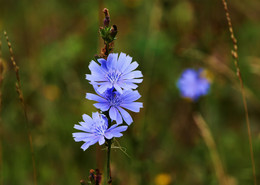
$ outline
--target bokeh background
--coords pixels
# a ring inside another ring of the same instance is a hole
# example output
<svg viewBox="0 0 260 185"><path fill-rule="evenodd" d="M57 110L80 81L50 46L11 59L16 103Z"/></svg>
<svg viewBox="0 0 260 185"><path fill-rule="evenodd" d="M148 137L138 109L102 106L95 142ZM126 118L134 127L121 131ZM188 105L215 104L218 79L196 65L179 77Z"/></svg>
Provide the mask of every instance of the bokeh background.
<svg viewBox="0 0 260 185"><path fill-rule="evenodd" d="M225 14L221 0L116 0L112 1L92 0L53 0L49 1L39 0L0 0L0 22L1 38L3 42L4 76L2 89L1 136L1 161L0 181L1 185L33 185L33 171L29 144L26 132L25 120L15 88L15 74L12 69L7 45L3 37L3 30L7 31L14 50L16 61L19 66L23 92L26 103L34 145L38 185L77 185L81 179L86 179L90 169L100 168L104 174L105 154L104 146L93 146L84 152L80 147L82 143L75 143L72 137L74 124L81 120L82 113L90 114L94 111L93 102L85 99L85 92L93 92L93 89L85 78L85 74L90 73L88 66L94 55L100 52L102 45L98 32L103 20L102 9L106 6L110 11L112 24L116 24L119 30L114 51L127 53L140 64L139 69L144 73L144 80L139 89L144 107L139 114L133 113L134 122L118 141L129 156L116 147L112 152L112 172L114 185L167 185L171 184L182 185L219 185L210 152L193 119L194 110L200 112L209 127L213 137L226 174L234 184L248 185L253 183L251 163L244 110L238 81L230 52L232 45L229 35ZM228 3L236 37L238 42L241 72L245 85L251 123L257 178L260 183L260 20L260 2L256 0L230 0ZM175 84L184 68L202 68L207 69L212 82L210 93L195 103L182 99Z"/></svg>

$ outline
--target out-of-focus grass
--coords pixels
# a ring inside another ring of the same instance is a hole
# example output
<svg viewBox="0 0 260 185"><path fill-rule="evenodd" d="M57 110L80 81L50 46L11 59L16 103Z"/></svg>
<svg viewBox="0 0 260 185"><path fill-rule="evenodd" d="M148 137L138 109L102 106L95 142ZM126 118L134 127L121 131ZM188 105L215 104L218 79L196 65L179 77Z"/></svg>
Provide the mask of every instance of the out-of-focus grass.
<svg viewBox="0 0 260 185"><path fill-rule="evenodd" d="M131 159L116 148L112 153L112 173L114 177L114 184L158 184L158 176L165 174L171 176L169 184L218 184L208 150L192 118L192 104L181 99L176 88L176 81L183 69L187 67L207 67L214 76L210 94L200 100L200 110L211 130L227 174L235 178L238 184L253 184L249 149L241 96L237 85L230 53L231 46L224 12L221 1L180 1L117 0L103 3L110 10L112 23L117 25L119 30L118 37L115 43L115 52L127 52L139 63L144 75L144 80L139 89L145 107L139 114L132 114L135 121L119 140L121 147L126 147ZM98 32L99 24L99 1L84 0L66 1L55 0L51 1L12 1L2 1L0 16L0 30L6 29L9 34L20 70L23 91L28 108L29 118L32 129L38 175L38 184L79 184L79 180L88 176L89 169L97 167L96 156L96 147L92 146L84 153L80 148L81 143L75 143L72 138L73 125L79 121L83 113L89 114L96 109L92 106L92 102L85 99L85 92L93 92L92 88L85 79L85 74L89 72L88 65L94 55L99 52ZM260 153L260 85L259 55L260 7L258 0L250 0L246 2L231 0L229 5L235 33L238 39L241 71L245 83L250 94L248 99L249 115L251 119L257 172L259 171L260 161L258 157ZM26 184L33 184L31 158L23 116L15 90L15 77L11 70L7 45L3 42L3 55L6 68L3 86L2 124L3 176L4 183L9 185ZM160 19L156 15L154 21L152 11L160 12ZM103 149L100 154L105 155ZM260 177L257 173L258 182Z"/></svg>

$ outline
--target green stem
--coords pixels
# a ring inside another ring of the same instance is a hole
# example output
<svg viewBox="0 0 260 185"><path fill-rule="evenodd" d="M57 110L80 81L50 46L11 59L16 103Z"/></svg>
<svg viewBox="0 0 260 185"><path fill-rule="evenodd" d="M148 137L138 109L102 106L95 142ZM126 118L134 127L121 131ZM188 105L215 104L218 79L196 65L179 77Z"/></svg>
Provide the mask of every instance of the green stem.
<svg viewBox="0 0 260 185"><path fill-rule="evenodd" d="M106 53L105 53L108 57L109 53L109 43L107 42L105 42L106 48Z"/></svg>
<svg viewBox="0 0 260 185"><path fill-rule="evenodd" d="M106 139L108 149L107 152L107 177L108 181L107 181L109 185L113 184L112 183L111 170L110 165L110 161L111 149L112 139ZM109 42L104 39L104 40L106 51L105 50L106 60L108 56L110 51L109 50ZM108 128L110 128L112 124L112 121L109 116L109 112L107 110L105 113L106 117L107 115L108 121Z"/></svg>
<svg viewBox="0 0 260 185"><path fill-rule="evenodd" d="M111 170L110 167L110 160L111 146L111 139L107 141L108 145L108 149L107 153L108 151L107 156L107 172L108 184L112 184Z"/></svg>
<svg viewBox="0 0 260 185"><path fill-rule="evenodd" d="M112 139L108 139L106 140L108 149L107 150L107 180L109 181L107 181L109 185L113 184L112 183L112 179L111 174L110 162L111 150ZM105 114L107 116L108 120L108 128L110 128L112 124L112 120L110 119L109 114L107 111Z"/></svg>

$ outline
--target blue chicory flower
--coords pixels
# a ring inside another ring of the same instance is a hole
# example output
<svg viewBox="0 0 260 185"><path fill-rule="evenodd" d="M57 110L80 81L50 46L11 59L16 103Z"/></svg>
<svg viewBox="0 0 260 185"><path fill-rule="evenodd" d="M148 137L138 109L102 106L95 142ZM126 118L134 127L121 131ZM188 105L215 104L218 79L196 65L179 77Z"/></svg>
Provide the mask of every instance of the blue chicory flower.
<svg viewBox="0 0 260 185"><path fill-rule="evenodd" d="M202 71L204 71L201 69L197 71L193 69L186 69L182 74L177 83L177 87L178 87L182 96L186 98L189 98L195 101L201 96L208 94L210 88L210 84L209 80L202 75Z"/></svg>
<svg viewBox="0 0 260 185"><path fill-rule="evenodd" d="M126 130L127 130L127 126L119 126L116 124L112 125L109 129L108 126L108 120L105 115L104 115L97 112L96 113L92 113L92 118L84 113L83 118L84 122L79 122L80 125L76 124L74 126L75 129L82 131L83 132L79 132L73 133L74 140L77 142L83 141L85 142L81 147L84 151L91 145L95 144L95 143L99 142L99 146L105 143L105 138L107 139L111 139L114 137L120 137L124 134L120 133Z"/></svg>
<svg viewBox="0 0 260 185"><path fill-rule="evenodd" d="M100 93L104 93L107 89L111 88L115 88L118 92L122 94L122 89L128 90L131 89L136 89L138 86L134 83L141 83L142 81L141 77L143 77L142 72L138 70L134 70L138 67L138 62L132 62L132 57L129 56L124 53L121 53L118 58L118 53L110 53L106 60L102 58L96 60L102 65L97 64L96 62L92 60L89 66L91 73L86 75L86 79L89 80L92 85L97 85L98 87L97 91Z"/></svg>
<svg viewBox="0 0 260 185"><path fill-rule="evenodd" d="M98 95L93 94L91 93L87 93L86 96L87 99L96 101L99 103L95 103L94 106L102 111L108 111L109 109L109 115L111 119L116 121L118 123L116 124L121 124L123 122L122 118L122 116L124 120L129 126L133 121L133 120L129 113L125 110L123 108L130 110L134 112L139 112L141 107L143 107L143 103L139 102L133 102L137 100L142 96L137 92L139 91L126 90L122 90L122 94L116 91L112 88L107 90L103 93L102 94L97 91L95 85L94 88L96 91Z"/></svg>

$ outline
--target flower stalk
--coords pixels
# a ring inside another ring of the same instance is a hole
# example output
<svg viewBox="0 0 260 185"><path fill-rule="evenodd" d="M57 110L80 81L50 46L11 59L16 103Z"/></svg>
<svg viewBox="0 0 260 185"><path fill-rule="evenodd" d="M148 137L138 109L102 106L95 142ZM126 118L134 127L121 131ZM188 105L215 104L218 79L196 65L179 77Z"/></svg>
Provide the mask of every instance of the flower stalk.
<svg viewBox="0 0 260 185"><path fill-rule="evenodd" d="M114 25L109 27L110 19L108 9L105 8L103 11L105 15L104 24L99 30L101 36L104 42L104 46L99 55L95 55L94 60L90 61L89 68L92 74L86 74L86 78L93 87L96 93L97 94L86 93L86 99L92 100L98 102L93 105L101 111L93 113L91 117L84 113L82 117L84 119L73 127L79 131L72 134L75 141L79 142L83 141L84 143L81 147L84 151L96 143L100 145L106 144L107 149L107 174L106 176L108 185L112 185L111 164L111 149L113 138L117 138L123 136L121 132L126 131L128 127L133 121L132 117L125 109L135 112L139 112L143 105L141 102L134 102L142 96L135 90L138 86L137 84L142 82L142 72L136 69L139 65L136 61L132 62L132 57L123 53L111 53L113 49L113 43L117 34L117 27ZM92 171L91 174L90 183L97 185L101 183L101 178L96 179ZM85 181L81 181L81 185L85 185Z"/></svg>
<svg viewBox="0 0 260 185"><path fill-rule="evenodd" d="M108 184L112 184L112 178L111 174L110 159L111 151L112 139L108 139L110 140L107 140L108 149L107 150L107 174Z"/></svg>
<svg viewBox="0 0 260 185"><path fill-rule="evenodd" d="M100 27L100 34L102 38L104 41L105 46L105 50L103 49L102 49L104 57L105 58L107 58L109 54L109 53L112 49L113 48L109 49L109 44L113 42L115 38L115 36L113 37L110 36L110 30L109 26L110 22L110 17L109 12L107 8L104 8L103 12L105 16L104 21L104 27ZM107 139L107 180L108 184L112 184L111 169L110 165L110 161L111 149L112 139ZM111 119L109 117L109 112L107 111L104 113L107 115L108 119L108 128L110 128L112 124L111 121ZM101 54L102 56L102 51Z"/></svg>
<svg viewBox="0 0 260 185"><path fill-rule="evenodd" d="M107 149L107 177L106 175L107 179L107 182L109 185L112 184L111 166L110 165L111 161L110 163L111 157L111 151L112 139L106 139ZM109 116L109 111L106 111L105 114L107 116L108 120L108 128L110 128L112 124L112 121Z"/></svg>

